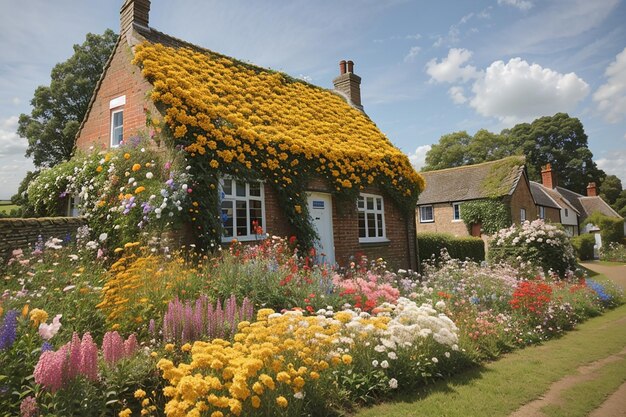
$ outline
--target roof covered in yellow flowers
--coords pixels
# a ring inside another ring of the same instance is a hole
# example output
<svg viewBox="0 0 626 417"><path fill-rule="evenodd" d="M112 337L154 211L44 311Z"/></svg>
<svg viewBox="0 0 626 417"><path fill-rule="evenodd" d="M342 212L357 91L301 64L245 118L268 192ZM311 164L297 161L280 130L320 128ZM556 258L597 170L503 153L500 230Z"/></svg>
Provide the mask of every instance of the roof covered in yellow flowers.
<svg viewBox="0 0 626 417"><path fill-rule="evenodd" d="M246 64L191 45L182 43L169 46L154 42L144 42L135 47L135 63L141 67L144 77L153 84L152 100L163 109L164 118L175 138L185 144L188 152L195 157L205 157L212 168L222 170L234 162L253 170L273 174L275 182L286 186L297 176L307 170L316 175L327 178L337 190L374 184L384 184L410 199L415 198L424 185L422 177L414 171L407 157L389 141L365 114L349 105L342 97L330 91L292 78L284 74Z"/></svg>

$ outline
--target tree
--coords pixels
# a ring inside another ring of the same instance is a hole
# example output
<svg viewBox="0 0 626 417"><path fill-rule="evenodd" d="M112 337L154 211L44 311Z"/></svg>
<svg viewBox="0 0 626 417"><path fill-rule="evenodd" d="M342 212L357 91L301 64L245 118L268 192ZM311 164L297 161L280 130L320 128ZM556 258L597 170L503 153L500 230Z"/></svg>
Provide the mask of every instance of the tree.
<svg viewBox="0 0 626 417"><path fill-rule="evenodd" d="M103 35L87 34L85 42L81 45L74 45L74 54L66 61L58 64L51 70L51 82L49 86L41 86L36 89L31 104L33 108L30 115L21 114L19 119L18 134L22 137L28 139L26 157L32 157L35 167L49 167L69 159L72 154L78 129L87 109L93 91L117 40L117 36L112 30L106 30Z"/></svg>
<svg viewBox="0 0 626 417"><path fill-rule="evenodd" d="M480 129L473 137L464 131L441 136L439 143L433 146L426 156L425 171L441 169L495 160L514 155L525 155L530 179L539 181L541 177L541 168L549 162L558 174L559 185L582 194L586 193L586 186L590 182L601 184L606 174L596 166L591 152L588 147L588 140L581 122L564 113L558 113L553 116L542 117L530 123L519 124L510 129L505 129L499 134Z"/></svg>
<svg viewBox="0 0 626 417"><path fill-rule="evenodd" d="M607 175L599 188L600 195L609 205L614 205L619 197L623 190L622 184L620 179L615 175Z"/></svg>

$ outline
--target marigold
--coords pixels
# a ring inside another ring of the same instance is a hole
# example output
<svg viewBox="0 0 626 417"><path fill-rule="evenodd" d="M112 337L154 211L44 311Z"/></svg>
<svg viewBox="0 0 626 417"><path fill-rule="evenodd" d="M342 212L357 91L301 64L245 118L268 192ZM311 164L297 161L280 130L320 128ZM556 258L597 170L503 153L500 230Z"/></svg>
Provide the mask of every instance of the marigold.
<svg viewBox="0 0 626 417"><path fill-rule="evenodd" d="M134 397L137 399L141 399L145 397L146 396L146 392L145 391L141 389L137 389L134 393Z"/></svg>
<svg viewBox="0 0 626 417"><path fill-rule="evenodd" d="M140 170L141 168L141 164L137 163L135 163L132 167L132 171L135 172Z"/></svg>
<svg viewBox="0 0 626 417"><path fill-rule="evenodd" d="M282 408L286 408L288 405L288 401L284 396L280 396L276 398L276 403L278 406Z"/></svg>
<svg viewBox="0 0 626 417"><path fill-rule="evenodd" d="M32 321L34 326L38 328L39 324L44 323L48 320L48 313L44 310L37 308L36 308L31 311L29 316L31 321Z"/></svg>

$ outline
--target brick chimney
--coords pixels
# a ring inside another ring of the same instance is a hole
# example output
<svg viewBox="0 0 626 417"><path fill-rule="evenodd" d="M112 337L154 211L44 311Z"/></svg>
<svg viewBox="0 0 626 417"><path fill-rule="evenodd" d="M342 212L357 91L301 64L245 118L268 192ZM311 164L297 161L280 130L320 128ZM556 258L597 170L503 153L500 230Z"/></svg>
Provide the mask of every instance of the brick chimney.
<svg viewBox="0 0 626 417"><path fill-rule="evenodd" d="M120 11L120 37L125 37L130 30L131 32L134 24L147 28L148 29L150 5L150 0L125 0L125 1Z"/></svg>
<svg viewBox="0 0 626 417"><path fill-rule="evenodd" d="M594 182L590 182L587 187L587 196L591 197L596 196L597 196L597 190L596 183Z"/></svg>
<svg viewBox="0 0 626 417"><path fill-rule="evenodd" d="M550 162L544 167L543 167L541 172L542 178L542 183L546 188L553 189L558 185L556 174L556 172L552 170Z"/></svg>
<svg viewBox="0 0 626 417"><path fill-rule="evenodd" d="M354 65L353 61L347 61L343 60L339 62L340 70L340 75L332 81L336 91L342 93L354 107L363 110L363 107L361 103L361 95L360 90L361 78L354 74Z"/></svg>

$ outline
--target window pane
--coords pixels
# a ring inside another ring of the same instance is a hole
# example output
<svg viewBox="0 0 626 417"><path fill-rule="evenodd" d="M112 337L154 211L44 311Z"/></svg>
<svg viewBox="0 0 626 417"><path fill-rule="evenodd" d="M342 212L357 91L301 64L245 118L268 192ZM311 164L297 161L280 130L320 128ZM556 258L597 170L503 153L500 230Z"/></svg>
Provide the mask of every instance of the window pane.
<svg viewBox="0 0 626 417"><path fill-rule="evenodd" d="M235 181L236 187L236 196L241 197L245 197L246 195L246 184L239 181Z"/></svg>
<svg viewBox="0 0 626 417"><path fill-rule="evenodd" d="M433 219L432 206L425 206L420 208L421 218L424 221L429 221Z"/></svg>
<svg viewBox="0 0 626 417"><path fill-rule="evenodd" d="M372 197L367 197L366 200L367 205L366 206L367 210L373 210L374 208L374 202Z"/></svg>
<svg viewBox="0 0 626 417"><path fill-rule="evenodd" d="M376 198L376 208L378 211L382 210L382 198Z"/></svg>
<svg viewBox="0 0 626 417"><path fill-rule="evenodd" d="M249 190L250 196L259 197L261 196L261 186L259 182L254 182L249 184Z"/></svg>
<svg viewBox="0 0 626 417"><path fill-rule="evenodd" d="M113 121L113 125L114 127L118 127L123 125L123 112L115 112L113 116L114 120Z"/></svg>
<svg viewBox="0 0 626 417"><path fill-rule="evenodd" d="M221 218L223 226L223 232L225 237L233 237L233 201L223 201L221 205Z"/></svg>
<svg viewBox="0 0 626 417"><path fill-rule="evenodd" d="M250 208L249 210L250 214L249 219L250 217L250 229L255 235L256 233L252 223L256 221L256 225L263 228L262 215L262 206L261 201L257 200L249 200Z"/></svg>
<svg viewBox="0 0 626 417"><path fill-rule="evenodd" d="M383 229L383 221L382 214L379 213L375 216L377 216L377 237L382 237L384 236Z"/></svg>
<svg viewBox="0 0 626 417"><path fill-rule="evenodd" d="M247 208L247 201L236 201L236 230L237 236L244 236L248 235Z"/></svg>
<svg viewBox="0 0 626 417"><path fill-rule="evenodd" d="M357 206L359 209L363 209L365 208L365 204L364 199L362 196L359 196L357 202Z"/></svg>
<svg viewBox="0 0 626 417"><path fill-rule="evenodd" d="M363 238L367 237L366 230L365 217L365 213L363 212L359 212L358 215L358 220L359 238Z"/></svg>
<svg viewBox="0 0 626 417"><path fill-rule="evenodd" d="M223 184L222 189L225 195L232 195L232 179L223 179Z"/></svg>
<svg viewBox="0 0 626 417"><path fill-rule="evenodd" d="M367 231L368 237L376 237L376 233L375 214L373 213L367 213Z"/></svg>

